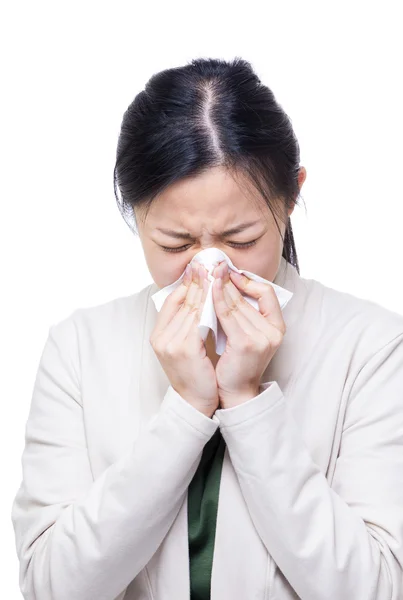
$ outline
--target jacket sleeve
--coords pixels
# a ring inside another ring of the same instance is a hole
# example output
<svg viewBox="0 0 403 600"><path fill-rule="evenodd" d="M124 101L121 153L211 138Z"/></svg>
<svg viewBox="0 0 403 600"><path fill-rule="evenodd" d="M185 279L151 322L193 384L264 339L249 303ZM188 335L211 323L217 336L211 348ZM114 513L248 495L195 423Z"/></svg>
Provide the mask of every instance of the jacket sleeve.
<svg viewBox="0 0 403 600"><path fill-rule="evenodd" d="M86 399L81 397L78 353L74 323L69 318L51 327L39 362L25 433L25 446L22 457L22 483L13 501L11 516L15 534L17 554L20 562L19 585L25 600L113 600L123 591L147 563L158 548L178 513L188 486L197 468L204 446L218 427L213 421L188 403L170 386L163 400L160 410L133 444L132 449L94 480L89 459L83 419L83 403Z"/></svg>
<svg viewBox="0 0 403 600"><path fill-rule="evenodd" d="M338 457L331 487L323 473L312 459L280 388L275 381L258 396L245 403L232 408L217 410L213 418L218 421L254 524L265 546L288 581L302 600L401 600L403 596L402 574L403 570L403 335L400 334L378 351L361 369L356 377L349 396Z"/></svg>

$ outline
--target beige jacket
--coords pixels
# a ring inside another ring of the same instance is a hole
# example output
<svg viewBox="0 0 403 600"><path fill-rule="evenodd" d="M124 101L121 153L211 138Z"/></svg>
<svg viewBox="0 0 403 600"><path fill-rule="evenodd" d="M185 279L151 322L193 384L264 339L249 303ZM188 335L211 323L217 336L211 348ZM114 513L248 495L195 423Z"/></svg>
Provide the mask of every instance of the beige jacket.
<svg viewBox="0 0 403 600"><path fill-rule="evenodd" d="M78 309L50 328L37 373L26 431L26 444L22 458L23 480L11 508L20 568L20 588L26 600L189 600L189 576L187 524L187 488L199 464L204 445L219 426L227 444L221 480L212 579L212 600L399 600L403 599L403 316L373 303L299 276L296 270L283 259L274 282L295 293L283 312L287 328L283 342L266 370L258 396L235 408L217 410L212 420L193 408L171 386L148 340L158 314L150 297L158 289L155 283L134 294L98 306Z"/></svg>

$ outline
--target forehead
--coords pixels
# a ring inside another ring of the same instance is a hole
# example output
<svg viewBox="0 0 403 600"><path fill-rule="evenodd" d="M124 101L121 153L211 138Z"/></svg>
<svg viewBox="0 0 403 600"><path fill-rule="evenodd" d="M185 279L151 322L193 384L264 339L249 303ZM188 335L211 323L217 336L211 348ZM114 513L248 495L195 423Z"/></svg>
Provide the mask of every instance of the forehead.
<svg viewBox="0 0 403 600"><path fill-rule="evenodd" d="M154 227L157 223L169 221L170 225L185 228L203 225L209 226L213 223L221 224L231 224L235 221L245 221L263 217L261 213L269 210L264 201L259 195L247 178L242 175L230 173L221 167L215 167L194 177L184 179L171 185L155 199L148 212L146 223L150 227Z"/></svg>

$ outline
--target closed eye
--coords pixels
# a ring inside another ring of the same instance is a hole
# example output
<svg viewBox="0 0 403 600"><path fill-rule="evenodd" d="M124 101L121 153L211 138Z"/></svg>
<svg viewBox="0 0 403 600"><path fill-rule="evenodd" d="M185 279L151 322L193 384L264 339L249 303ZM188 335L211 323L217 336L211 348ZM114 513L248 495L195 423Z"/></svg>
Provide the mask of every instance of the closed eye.
<svg viewBox="0 0 403 600"><path fill-rule="evenodd" d="M252 246L255 245L258 240L259 239L255 239L255 240L246 243L242 243L228 242L228 244L235 248L247 248ZM186 245L174 248L162 246L161 247L164 251L169 252L182 252L188 249L191 245L192 244L188 244Z"/></svg>

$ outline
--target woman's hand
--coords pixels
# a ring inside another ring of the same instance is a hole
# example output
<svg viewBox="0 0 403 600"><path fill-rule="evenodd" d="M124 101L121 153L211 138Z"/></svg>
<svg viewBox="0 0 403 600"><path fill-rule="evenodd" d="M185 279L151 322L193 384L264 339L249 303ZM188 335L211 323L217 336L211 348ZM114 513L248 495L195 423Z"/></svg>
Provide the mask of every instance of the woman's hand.
<svg viewBox="0 0 403 600"><path fill-rule="evenodd" d="M256 282L241 274L228 270L228 264L224 261L213 272L213 276L217 278L222 277L222 288L216 278L213 287L213 298L217 317L227 337L226 347L216 365L216 377L221 408L229 408L244 402L258 395L262 375L282 342L286 329L279 303L273 287L266 283ZM242 296L241 291L257 300L259 304L259 312Z"/></svg>
<svg viewBox="0 0 403 600"><path fill-rule="evenodd" d="M219 405L217 383L214 367L207 355L206 349L198 327L208 288L207 272L203 265L196 262L189 267L189 273L185 275L181 283L166 299L159 313L155 327L150 337L150 342L173 388L188 402L207 416L211 417Z"/></svg>

